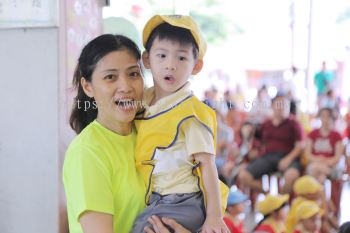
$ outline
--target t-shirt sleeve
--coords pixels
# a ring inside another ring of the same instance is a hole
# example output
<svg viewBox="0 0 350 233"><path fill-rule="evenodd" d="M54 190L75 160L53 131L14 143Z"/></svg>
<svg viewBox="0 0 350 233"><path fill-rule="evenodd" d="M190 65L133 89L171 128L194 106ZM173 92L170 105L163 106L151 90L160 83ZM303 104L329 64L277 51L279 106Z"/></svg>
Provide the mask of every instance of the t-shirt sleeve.
<svg viewBox="0 0 350 233"><path fill-rule="evenodd" d="M189 119L184 122L181 127L184 133L186 146L186 149L189 155L192 155L198 153L206 153L214 155L215 153L214 140L213 135L210 130L196 119Z"/></svg>
<svg viewBox="0 0 350 233"><path fill-rule="evenodd" d="M82 213L86 211L93 211L105 213L114 214L113 198L113 194L111 176L112 178L111 172L106 161L101 158L101 152L91 148L81 146L67 150L66 159L63 170L63 179L68 205L72 206L72 210L78 222Z"/></svg>
<svg viewBox="0 0 350 233"><path fill-rule="evenodd" d="M336 142L341 141L342 141L342 136L339 134L341 133L335 132L335 140Z"/></svg>
<svg viewBox="0 0 350 233"><path fill-rule="evenodd" d="M303 138L303 131L301 125L296 121L294 121L295 135L295 141L297 142L302 140Z"/></svg>
<svg viewBox="0 0 350 233"><path fill-rule="evenodd" d="M314 130L312 131L308 134L308 138L312 140L313 142L317 136L317 130Z"/></svg>

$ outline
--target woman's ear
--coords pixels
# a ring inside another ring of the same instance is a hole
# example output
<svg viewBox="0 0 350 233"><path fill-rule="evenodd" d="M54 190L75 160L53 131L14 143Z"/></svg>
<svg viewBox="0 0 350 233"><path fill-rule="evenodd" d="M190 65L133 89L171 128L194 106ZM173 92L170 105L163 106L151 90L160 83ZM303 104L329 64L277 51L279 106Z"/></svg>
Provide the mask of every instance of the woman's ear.
<svg viewBox="0 0 350 233"><path fill-rule="evenodd" d="M142 54L142 60L143 64L146 69L150 69L149 54L147 51L144 51Z"/></svg>
<svg viewBox="0 0 350 233"><path fill-rule="evenodd" d="M91 82L87 81L83 76L80 80L80 83L82 87L85 94L91 98L95 97L94 96L93 91L91 86Z"/></svg>
<svg viewBox="0 0 350 233"><path fill-rule="evenodd" d="M198 74L201 70L203 66L203 61L202 59L198 59L196 64L193 69L191 74L194 75Z"/></svg>

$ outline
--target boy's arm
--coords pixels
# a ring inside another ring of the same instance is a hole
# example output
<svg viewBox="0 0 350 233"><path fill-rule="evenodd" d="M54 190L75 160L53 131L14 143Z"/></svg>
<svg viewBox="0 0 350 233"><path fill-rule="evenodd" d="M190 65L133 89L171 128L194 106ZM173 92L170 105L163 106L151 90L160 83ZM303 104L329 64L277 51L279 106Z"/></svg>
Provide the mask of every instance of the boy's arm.
<svg viewBox="0 0 350 233"><path fill-rule="evenodd" d="M200 162L200 168L202 173L203 185L205 190L203 190L206 195L206 199L207 217L210 216L222 217L221 208L221 203L220 196L218 179L218 175L214 160L215 158L214 156L207 153L198 153L193 155L196 161Z"/></svg>
<svg viewBox="0 0 350 233"><path fill-rule="evenodd" d="M201 232L210 232L214 231L223 232L229 232L223 220L221 209L221 204L220 193L219 188L218 175L214 160L215 156L207 153L197 153L193 155L196 161L200 162L200 167L202 175L202 180L206 197L206 219Z"/></svg>

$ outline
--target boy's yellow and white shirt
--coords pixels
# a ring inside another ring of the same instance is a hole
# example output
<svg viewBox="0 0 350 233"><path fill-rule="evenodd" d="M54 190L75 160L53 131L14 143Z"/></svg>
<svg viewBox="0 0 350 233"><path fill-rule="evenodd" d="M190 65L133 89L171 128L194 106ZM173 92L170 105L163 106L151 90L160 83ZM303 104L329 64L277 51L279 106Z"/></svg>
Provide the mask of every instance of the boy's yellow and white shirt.
<svg viewBox="0 0 350 233"><path fill-rule="evenodd" d="M215 154L213 135L195 119L193 118L185 121L181 124L177 139L171 147L161 150L156 150L154 158L157 162L153 172L153 188L155 192L164 195L174 193L190 193L199 191L198 182L198 178L192 175L193 161L193 154L203 152L213 155ZM153 116L173 107L178 104L187 97L193 95L189 87L189 83L176 92L157 101L153 106L148 106L155 97L154 88L152 87L145 92L146 109L144 117L148 117Z"/></svg>
<svg viewBox="0 0 350 233"><path fill-rule="evenodd" d="M202 152L214 155L216 144L216 120L214 111L195 97L192 93L187 82L181 89L174 93L157 101L154 105L150 106L151 101L155 98L154 88L150 88L145 91L145 111L142 117L136 118L135 123L138 130L138 134L136 146L136 164L137 168L141 173L147 186L146 203L151 192L154 191L164 195L172 193L192 193L200 190L199 182L202 180L197 177L201 175L199 171L194 175L194 171L197 166L194 161L193 154ZM227 190L222 190L223 196L227 195ZM226 206L226 199L224 196L223 204Z"/></svg>

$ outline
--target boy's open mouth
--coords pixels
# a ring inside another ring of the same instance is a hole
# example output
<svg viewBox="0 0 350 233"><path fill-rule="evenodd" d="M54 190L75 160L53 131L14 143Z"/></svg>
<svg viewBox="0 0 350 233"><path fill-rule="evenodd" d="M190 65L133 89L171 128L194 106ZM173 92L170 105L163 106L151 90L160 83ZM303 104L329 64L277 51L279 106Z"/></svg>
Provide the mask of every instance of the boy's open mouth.
<svg viewBox="0 0 350 233"><path fill-rule="evenodd" d="M168 82L174 82L175 80L175 78L173 76L169 75L170 76L165 76L164 79Z"/></svg>

